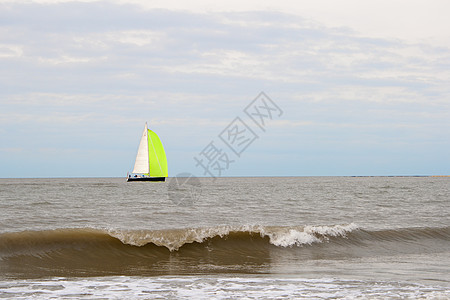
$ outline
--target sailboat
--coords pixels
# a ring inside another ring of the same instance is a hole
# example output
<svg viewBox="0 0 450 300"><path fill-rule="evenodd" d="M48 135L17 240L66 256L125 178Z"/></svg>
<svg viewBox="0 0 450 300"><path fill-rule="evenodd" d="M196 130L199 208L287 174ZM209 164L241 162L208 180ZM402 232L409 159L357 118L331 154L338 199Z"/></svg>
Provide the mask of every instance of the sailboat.
<svg viewBox="0 0 450 300"><path fill-rule="evenodd" d="M168 171L166 155L162 143L156 133L148 129L147 123L145 123L145 127L140 142L139 147L134 166L134 168L131 174L127 174L127 181L165 181L165 179L168 175Z"/></svg>

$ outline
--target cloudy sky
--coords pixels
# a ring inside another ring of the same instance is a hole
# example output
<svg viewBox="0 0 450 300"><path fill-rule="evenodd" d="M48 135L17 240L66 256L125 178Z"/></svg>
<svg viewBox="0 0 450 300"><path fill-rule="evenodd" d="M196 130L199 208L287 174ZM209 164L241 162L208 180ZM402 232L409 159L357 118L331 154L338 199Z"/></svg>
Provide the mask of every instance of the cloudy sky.
<svg viewBox="0 0 450 300"><path fill-rule="evenodd" d="M0 1L0 177L47 177L124 176L132 167L145 121L160 136L166 149L170 177L185 171L203 177L206 172L194 161L212 144L232 161L219 176L409 175L450 174L450 22L448 1L358 1L354 0L284 1L173 1ZM238 156L218 137L238 117L258 137ZM268 119L262 131L243 110L263 91L283 112Z"/></svg>

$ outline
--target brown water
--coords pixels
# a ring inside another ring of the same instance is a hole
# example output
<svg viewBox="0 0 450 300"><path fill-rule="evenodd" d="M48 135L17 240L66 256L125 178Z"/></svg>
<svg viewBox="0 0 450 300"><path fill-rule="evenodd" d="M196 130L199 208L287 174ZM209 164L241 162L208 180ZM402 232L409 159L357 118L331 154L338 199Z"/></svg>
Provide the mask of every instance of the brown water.
<svg viewBox="0 0 450 300"><path fill-rule="evenodd" d="M112 297L145 298L150 297L249 298L315 298L335 296L339 298L370 297L396 298L450 297L450 178L420 177L290 177L286 178L238 178L200 179L194 186L152 182L126 183L123 178L75 179L0 179L0 296L23 298L75 297L79 298Z"/></svg>

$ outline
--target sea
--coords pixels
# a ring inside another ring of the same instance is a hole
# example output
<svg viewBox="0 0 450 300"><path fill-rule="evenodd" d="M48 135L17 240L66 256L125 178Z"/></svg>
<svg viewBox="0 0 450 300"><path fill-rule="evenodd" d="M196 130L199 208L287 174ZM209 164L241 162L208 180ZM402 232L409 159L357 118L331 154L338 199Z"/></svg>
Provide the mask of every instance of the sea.
<svg viewBox="0 0 450 300"><path fill-rule="evenodd" d="M450 177L253 177L201 178L188 176L170 178L165 182L126 182L126 178L70 178L0 179L0 298L11 299L450 299Z"/></svg>

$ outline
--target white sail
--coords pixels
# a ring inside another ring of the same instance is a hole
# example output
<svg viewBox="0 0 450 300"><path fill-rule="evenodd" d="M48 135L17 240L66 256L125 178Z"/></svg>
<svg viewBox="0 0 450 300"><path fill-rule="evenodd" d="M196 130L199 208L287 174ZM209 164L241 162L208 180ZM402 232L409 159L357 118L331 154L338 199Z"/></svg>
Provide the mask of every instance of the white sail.
<svg viewBox="0 0 450 300"><path fill-rule="evenodd" d="M149 169L150 164L149 163L148 139L148 131L147 124L146 122L145 126L139 146L138 152L136 158L135 164L134 166L133 173L149 174L150 170Z"/></svg>

